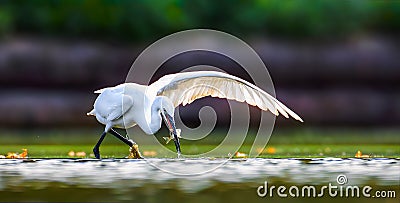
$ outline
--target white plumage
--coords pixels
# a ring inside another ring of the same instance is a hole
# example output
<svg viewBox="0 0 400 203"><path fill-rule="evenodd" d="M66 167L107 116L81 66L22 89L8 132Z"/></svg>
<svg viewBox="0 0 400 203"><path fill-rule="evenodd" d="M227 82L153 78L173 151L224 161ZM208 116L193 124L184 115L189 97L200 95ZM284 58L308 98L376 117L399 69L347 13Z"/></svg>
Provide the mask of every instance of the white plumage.
<svg viewBox="0 0 400 203"><path fill-rule="evenodd" d="M277 116L281 114L287 118L290 116L299 121L304 122L298 115L276 99L258 87L240 78L225 73L213 71L197 71L193 72L189 72L166 75L161 78L149 86L132 83L126 83L111 87L101 89L94 92L100 94L94 104L94 109L87 115L94 115L99 122L105 125L105 133L114 127L121 128L129 128L138 125L146 134L153 134L159 130L161 126L161 120L164 120L171 133L171 137L174 136L174 140L178 153L180 152L178 135L177 135L173 118L174 114L174 108L182 104L183 106L192 103L194 100L208 96L229 99L247 103L251 105L256 106L265 111L269 111Z"/></svg>
<svg viewBox="0 0 400 203"><path fill-rule="evenodd" d="M194 100L208 96L231 99L241 102L245 102L251 105L256 106L265 111L269 110L270 111L277 116L281 114L287 118L290 116L297 120L304 122L299 116L273 97L258 87L242 79L225 73L213 71L197 71L195 72L191 72L172 74L164 76L149 86L150 92L153 93L156 89L158 95L166 96L172 101L175 107L179 106L181 104L184 106L193 102Z"/></svg>

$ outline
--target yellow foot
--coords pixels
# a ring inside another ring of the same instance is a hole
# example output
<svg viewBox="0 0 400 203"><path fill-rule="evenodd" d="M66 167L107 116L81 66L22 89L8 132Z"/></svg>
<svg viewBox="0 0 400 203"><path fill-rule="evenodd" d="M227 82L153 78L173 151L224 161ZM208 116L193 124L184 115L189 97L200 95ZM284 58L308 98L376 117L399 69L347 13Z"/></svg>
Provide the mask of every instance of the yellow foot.
<svg viewBox="0 0 400 203"><path fill-rule="evenodd" d="M140 159L144 158L142 157L137 144L134 144L132 147L131 146L129 151L130 153L128 157L130 159Z"/></svg>

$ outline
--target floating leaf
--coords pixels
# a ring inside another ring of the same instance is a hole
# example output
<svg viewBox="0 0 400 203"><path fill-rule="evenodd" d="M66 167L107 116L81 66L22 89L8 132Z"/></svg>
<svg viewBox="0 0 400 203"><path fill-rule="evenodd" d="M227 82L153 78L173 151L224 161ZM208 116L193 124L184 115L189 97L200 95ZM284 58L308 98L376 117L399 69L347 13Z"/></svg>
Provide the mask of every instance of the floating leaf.
<svg viewBox="0 0 400 203"><path fill-rule="evenodd" d="M28 157L28 150L26 149L21 149L24 151L20 154L13 152L8 152L7 156L5 158L11 159L15 159L26 158Z"/></svg>
<svg viewBox="0 0 400 203"><path fill-rule="evenodd" d="M361 158L362 154L362 152L358 150L356 154L355 155L356 158Z"/></svg>
<svg viewBox="0 0 400 203"><path fill-rule="evenodd" d="M28 150L26 149L21 149L24 151L18 156L21 158L27 158L28 154Z"/></svg>
<svg viewBox="0 0 400 203"><path fill-rule="evenodd" d="M143 151L143 155L146 156L156 156L157 154L157 152L152 150L153 151Z"/></svg>
<svg viewBox="0 0 400 203"><path fill-rule="evenodd" d="M82 151L81 152L77 152L76 151L75 156L80 157L85 157L86 155L86 153Z"/></svg>
<svg viewBox="0 0 400 203"><path fill-rule="evenodd" d="M275 154L276 152L276 148L272 147L268 147L266 150L267 153L270 154Z"/></svg>
<svg viewBox="0 0 400 203"><path fill-rule="evenodd" d="M73 157L75 156L75 152L74 151L70 151L69 153L68 151L68 156Z"/></svg>
<svg viewBox="0 0 400 203"><path fill-rule="evenodd" d="M268 148L263 149L265 148L258 148L257 151L259 154L275 154L276 152L276 148L274 147L266 147Z"/></svg>
<svg viewBox="0 0 400 203"><path fill-rule="evenodd" d="M246 158L247 156L247 154L239 152L236 152L235 155L236 158Z"/></svg>
<svg viewBox="0 0 400 203"><path fill-rule="evenodd" d="M355 158L370 158L370 156L368 155L363 155L361 151L359 149L355 155Z"/></svg>

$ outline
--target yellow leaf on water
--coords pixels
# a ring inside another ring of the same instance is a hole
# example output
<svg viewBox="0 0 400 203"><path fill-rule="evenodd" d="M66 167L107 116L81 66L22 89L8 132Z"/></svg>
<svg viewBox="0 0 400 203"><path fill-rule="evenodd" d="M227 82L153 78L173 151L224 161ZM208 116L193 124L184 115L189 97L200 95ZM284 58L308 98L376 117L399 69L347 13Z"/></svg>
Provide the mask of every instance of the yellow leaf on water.
<svg viewBox="0 0 400 203"><path fill-rule="evenodd" d="M75 152L74 151L70 151L69 153L68 151L68 156L73 157L75 156Z"/></svg>
<svg viewBox="0 0 400 203"><path fill-rule="evenodd" d="M28 150L26 149L22 149L23 151L19 156L19 158L27 158L28 154Z"/></svg>
<svg viewBox="0 0 400 203"><path fill-rule="evenodd" d="M155 151L143 151L143 155L146 156L156 156L157 154L157 152Z"/></svg>
<svg viewBox="0 0 400 203"><path fill-rule="evenodd" d="M355 158L369 158L372 156L368 155L363 155L361 151L359 149L355 155Z"/></svg>
<svg viewBox="0 0 400 203"><path fill-rule="evenodd" d="M86 155L86 153L82 151L83 152L77 152L74 154L78 157L85 157Z"/></svg>
<svg viewBox="0 0 400 203"><path fill-rule="evenodd" d="M27 158L28 156L28 150L26 149L21 149L24 151L20 154L13 152L8 152L7 156L4 157L10 159L14 159Z"/></svg>
<svg viewBox="0 0 400 203"><path fill-rule="evenodd" d="M14 159L18 158L18 154L13 152L9 152L6 157L6 158L10 159Z"/></svg>
<svg viewBox="0 0 400 203"><path fill-rule="evenodd" d="M275 154L276 152L276 148L274 147L266 147L268 148L263 149L265 148L258 148L257 151L259 154L266 154L264 153L271 154Z"/></svg>
<svg viewBox="0 0 400 203"><path fill-rule="evenodd" d="M236 152L235 155L235 157L240 158L246 158L247 156L247 154L239 152Z"/></svg>
<svg viewBox="0 0 400 203"><path fill-rule="evenodd" d="M270 154L275 154L276 152L276 148L272 147L268 147L266 150L267 153Z"/></svg>

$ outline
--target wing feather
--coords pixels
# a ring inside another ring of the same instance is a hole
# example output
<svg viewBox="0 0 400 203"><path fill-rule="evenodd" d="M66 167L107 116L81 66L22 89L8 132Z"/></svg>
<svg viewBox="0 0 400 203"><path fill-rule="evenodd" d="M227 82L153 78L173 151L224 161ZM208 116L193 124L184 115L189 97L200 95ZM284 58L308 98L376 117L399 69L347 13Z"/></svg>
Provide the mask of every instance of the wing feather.
<svg viewBox="0 0 400 203"><path fill-rule="evenodd" d="M239 88L235 88L235 93L234 97L237 101L242 102L246 101L245 100L244 96L243 95L242 88L240 86L242 86L242 84L240 84L239 83Z"/></svg>
<svg viewBox="0 0 400 203"><path fill-rule="evenodd" d="M165 96L171 99L175 107L181 104L184 106L193 102L194 100L208 96L221 98L225 98L241 102L245 102L251 105L256 106L265 111L269 110L276 115L282 114L286 119L290 116L302 122L304 121L295 113L275 98L258 87L242 79L225 73L213 71L197 71L195 72L189 72L166 75L149 86L149 91L154 91L157 96Z"/></svg>

